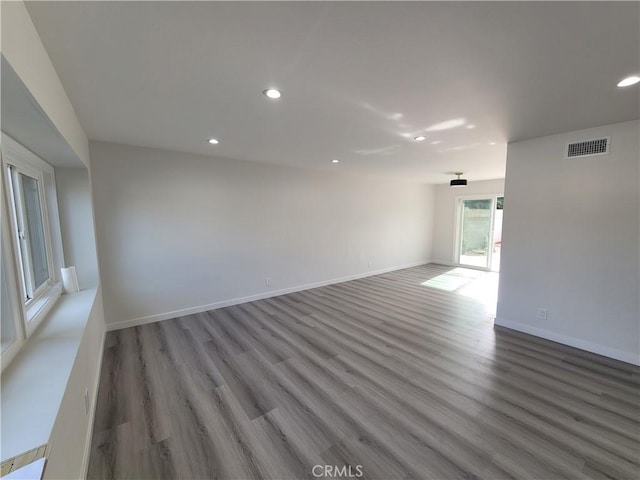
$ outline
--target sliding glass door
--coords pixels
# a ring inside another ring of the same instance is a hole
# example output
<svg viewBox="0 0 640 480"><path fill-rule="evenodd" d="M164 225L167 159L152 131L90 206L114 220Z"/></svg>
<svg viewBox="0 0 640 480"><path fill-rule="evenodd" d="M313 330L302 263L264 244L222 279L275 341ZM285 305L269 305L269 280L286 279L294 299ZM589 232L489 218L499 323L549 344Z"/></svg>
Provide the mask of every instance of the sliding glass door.
<svg viewBox="0 0 640 480"><path fill-rule="evenodd" d="M503 196L484 196L482 197L473 197L461 198L457 200L458 208L457 262L459 265L487 270L499 271L499 265L501 242L502 218Z"/></svg>

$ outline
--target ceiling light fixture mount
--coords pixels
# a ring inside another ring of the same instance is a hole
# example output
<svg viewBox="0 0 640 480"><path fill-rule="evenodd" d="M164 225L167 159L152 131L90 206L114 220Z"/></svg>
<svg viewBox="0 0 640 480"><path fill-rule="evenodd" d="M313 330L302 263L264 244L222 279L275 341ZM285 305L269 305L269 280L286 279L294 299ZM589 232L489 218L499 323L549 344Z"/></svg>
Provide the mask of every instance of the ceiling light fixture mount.
<svg viewBox="0 0 640 480"><path fill-rule="evenodd" d="M634 75L625 78L618 83L617 86L620 87L625 87L634 85L640 82L640 76Z"/></svg>
<svg viewBox="0 0 640 480"><path fill-rule="evenodd" d="M426 136L422 135L417 135L419 136L414 137L414 140L420 142L426 140Z"/></svg>
<svg viewBox="0 0 640 480"><path fill-rule="evenodd" d="M282 95L280 91L276 89L272 88L270 88L263 91L264 95L271 99L279 99Z"/></svg>
<svg viewBox="0 0 640 480"><path fill-rule="evenodd" d="M460 178L463 173L464 172L455 172L455 174L458 178L450 181L450 187L466 187L467 185L467 179L464 179Z"/></svg>
<svg viewBox="0 0 640 480"><path fill-rule="evenodd" d="M209 144L216 145L220 143L219 140L218 140L214 138L210 138L208 141Z"/></svg>
<svg viewBox="0 0 640 480"><path fill-rule="evenodd" d="M330 162L334 164L340 163L339 162L339 160L338 159L334 159Z"/></svg>

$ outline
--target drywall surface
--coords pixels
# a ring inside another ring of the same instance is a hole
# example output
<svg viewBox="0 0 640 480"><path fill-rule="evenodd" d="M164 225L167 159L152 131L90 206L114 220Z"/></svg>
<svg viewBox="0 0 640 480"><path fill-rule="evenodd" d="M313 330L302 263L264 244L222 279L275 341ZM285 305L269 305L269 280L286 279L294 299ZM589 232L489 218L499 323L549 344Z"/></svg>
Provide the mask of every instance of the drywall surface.
<svg viewBox="0 0 640 480"><path fill-rule="evenodd" d="M2 54L31 93L39 105L85 166L89 167L89 155L88 140L45 49L23 2L19 1L6 1L1 3L1 44Z"/></svg>
<svg viewBox="0 0 640 480"><path fill-rule="evenodd" d="M58 205L66 266L75 266L81 290L87 288L95 288L98 284L97 258L95 245L91 190L88 170L80 168L57 168L55 172L56 178Z"/></svg>
<svg viewBox="0 0 640 480"><path fill-rule="evenodd" d="M456 264L455 255L456 221L456 198L473 195L499 195L504 193L504 179L497 179L485 181L469 182L467 187L461 188L452 188L447 184L438 185L434 186L435 194L435 203L432 248L432 262L448 265Z"/></svg>
<svg viewBox="0 0 640 480"><path fill-rule="evenodd" d="M99 262L107 323L122 326L147 322L326 282L355 277L382 270L429 262L433 198L431 186L340 174L338 165L335 174L112 144L91 142L92 178Z"/></svg>
<svg viewBox="0 0 640 480"><path fill-rule="evenodd" d="M639 173L640 154L639 147L640 126L638 120L510 144L508 148L503 234L502 262L496 324L512 328L632 363L640 364L640 278L640 257L639 218L640 214ZM569 159L563 157L568 142L610 136L611 148L608 155ZM537 319L538 308L548 309L547 320Z"/></svg>
<svg viewBox="0 0 640 480"><path fill-rule="evenodd" d="M105 329L101 291L98 288L84 331L59 410L58 411L49 442L49 453L43 479L73 479L86 478L91 439L105 335ZM88 397L85 401L85 391Z"/></svg>

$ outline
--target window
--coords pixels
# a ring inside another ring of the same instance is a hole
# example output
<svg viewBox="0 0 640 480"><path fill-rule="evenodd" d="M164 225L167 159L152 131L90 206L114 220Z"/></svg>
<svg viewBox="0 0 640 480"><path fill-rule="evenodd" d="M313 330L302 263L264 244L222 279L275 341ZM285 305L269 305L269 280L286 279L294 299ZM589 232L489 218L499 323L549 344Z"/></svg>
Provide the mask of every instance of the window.
<svg viewBox="0 0 640 480"><path fill-rule="evenodd" d="M19 260L20 274L24 301L28 303L40 295L49 285L53 269L48 255L49 245L48 236L45 232L45 220L43 202L44 192L39 172L31 171L9 164L7 168L8 189L12 202L11 207L14 221L13 232L16 237L16 243Z"/></svg>
<svg viewBox="0 0 640 480"><path fill-rule="evenodd" d="M56 256L55 244L61 246L55 189L54 168L7 136L2 135L2 190L0 196L2 200L2 240L1 244L2 322L0 333L2 362L3 369L24 342L43 319L60 295L61 289L56 272L60 267L62 255ZM50 218L55 221L53 230Z"/></svg>

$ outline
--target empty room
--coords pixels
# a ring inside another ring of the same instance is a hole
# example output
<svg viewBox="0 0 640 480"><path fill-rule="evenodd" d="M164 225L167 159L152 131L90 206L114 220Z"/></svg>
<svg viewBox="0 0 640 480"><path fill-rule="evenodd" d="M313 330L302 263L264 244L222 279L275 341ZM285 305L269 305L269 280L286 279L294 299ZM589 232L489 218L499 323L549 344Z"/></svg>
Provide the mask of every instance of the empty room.
<svg viewBox="0 0 640 480"><path fill-rule="evenodd" d="M4 479L274 479L485 480L640 479L640 2L425 2L1 1L1 53L1 304L0 476Z"/></svg>

